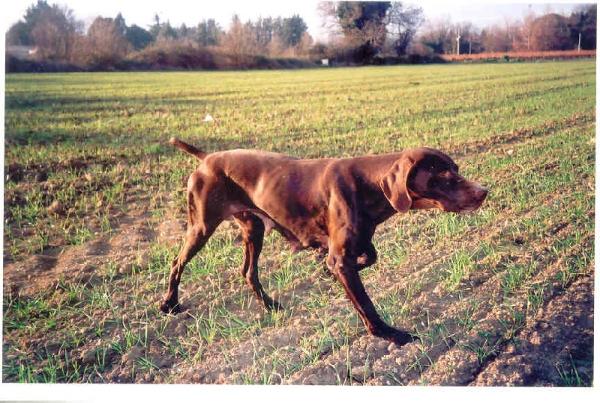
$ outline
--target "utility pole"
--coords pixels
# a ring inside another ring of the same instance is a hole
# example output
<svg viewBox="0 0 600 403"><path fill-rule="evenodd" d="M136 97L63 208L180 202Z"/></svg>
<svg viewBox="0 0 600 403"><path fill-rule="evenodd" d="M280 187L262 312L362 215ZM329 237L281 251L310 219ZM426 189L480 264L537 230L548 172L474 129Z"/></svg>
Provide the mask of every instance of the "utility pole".
<svg viewBox="0 0 600 403"><path fill-rule="evenodd" d="M578 52L582 51L581 50L581 33L579 33L578 46Z"/></svg>

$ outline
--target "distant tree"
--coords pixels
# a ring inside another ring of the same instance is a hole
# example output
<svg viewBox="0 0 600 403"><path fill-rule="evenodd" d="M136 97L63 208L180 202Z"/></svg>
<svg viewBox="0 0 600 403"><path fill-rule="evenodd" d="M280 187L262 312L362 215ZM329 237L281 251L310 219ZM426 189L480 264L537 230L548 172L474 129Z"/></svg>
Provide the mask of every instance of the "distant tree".
<svg viewBox="0 0 600 403"><path fill-rule="evenodd" d="M300 41L295 45L293 49L295 57L303 56L305 57L309 55L312 48L313 43L313 39L308 32L304 32Z"/></svg>
<svg viewBox="0 0 600 403"><path fill-rule="evenodd" d="M39 24L43 23L53 12L53 7L48 4L46 0L38 0L36 3L28 7L22 20L12 25L7 33L7 44L12 45L34 45L34 40L32 34L33 29Z"/></svg>
<svg viewBox="0 0 600 403"><path fill-rule="evenodd" d="M262 53L268 53L268 47L273 38L276 34L275 29L275 23L273 17L262 18L261 16L255 23L251 24L251 28L254 33L255 39L258 47Z"/></svg>
<svg viewBox="0 0 600 403"><path fill-rule="evenodd" d="M524 15L522 22L519 28L518 41L515 43L514 50L526 51L530 51L532 48L532 38L534 22L537 18L535 14L531 11Z"/></svg>
<svg viewBox="0 0 600 403"><path fill-rule="evenodd" d="M279 16L271 19L271 39L267 45L268 53L271 57L283 56L290 46L283 38L284 35L283 30L283 18Z"/></svg>
<svg viewBox="0 0 600 403"><path fill-rule="evenodd" d="M480 33L476 27L472 23L468 22L461 23L455 24L453 29L453 33L460 33L460 54L479 53L483 50L483 46ZM454 45L452 49L453 52L456 52L456 41L454 38Z"/></svg>
<svg viewBox="0 0 600 403"><path fill-rule="evenodd" d="M177 34L176 30L172 27L168 21L165 23L161 24L156 37L156 41L167 41L172 40L177 38Z"/></svg>
<svg viewBox="0 0 600 403"><path fill-rule="evenodd" d="M571 39L571 29L570 31L567 18L558 14L550 13L537 18L533 23L532 30L532 48L536 50L561 50L572 49L575 47Z"/></svg>
<svg viewBox="0 0 600 403"><path fill-rule="evenodd" d="M392 44L392 48L397 55L401 55L405 54L408 47L415 35L418 28L424 20L423 12L422 8L405 5L400 2L393 2L387 13L387 27L386 25L388 39Z"/></svg>
<svg viewBox="0 0 600 403"><path fill-rule="evenodd" d="M6 45L15 45L20 46L31 45L30 32L26 23L22 21L18 21L18 22L12 25L7 32L6 37Z"/></svg>
<svg viewBox="0 0 600 403"><path fill-rule="evenodd" d="M190 39L194 37L195 35L195 28L190 28L184 23L182 23L182 24L179 28L175 29L175 33L177 38L182 39Z"/></svg>
<svg viewBox="0 0 600 403"><path fill-rule="evenodd" d="M388 9L392 6L391 2L372 2L348 1L347 2L325 3L320 3L319 8L326 17L334 19L339 27L345 43L349 47L354 48L354 53L355 59L364 61L369 59L381 50L385 42L386 32L386 18Z"/></svg>
<svg viewBox="0 0 600 403"><path fill-rule="evenodd" d="M278 33L282 41L285 45L289 47L293 47L299 44L307 30L307 26L303 19L298 15L291 16L293 17L283 19Z"/></svg>
<svg viewBox="0 0 600 403"><path fill-rule="evenodd" d="M454 33L455 29L449 19L440 19L438 20L428 21L425 25L419 37L419 41L427 48L431 49L432 52L438 54L451 53L453 49Z"/></svg>
<svg viewBox="0 0 600 403"><path fill-rule="evenodd" d="M90 26L87 33L88 43L89 48L88 52L88 57L85 63L101 66L114 65L124 57L131 50L131 45L127 40L122 28L120 21L110 18L97 17Z"/></svg>
<svg viewBox="0 0 600 403"><path fill-rule="evenodd" d="M132 45L135 50L139 50L143 49L149 45L154 39L152 35L146 30L134 24L134 25L128 27L125 36L128 42Z"/></svg>
<svg viewBox="0 0 600 403"><path fill-rule="evenodd" d="M134 50L139 50L144 48L153 41L154 38L152 36L148 31L136 25L128 26L127 25L125 20L121 13L118 13L113 22L116 30L120 38L125 38Z"/></svg>
<svg viewBox="0 0 600 403"><path fill-rule="evenodd" d="M271 57L279 57L283 56L288 49L284 43L282 41L278 35L274 35L271 40L268 44L267 47L267 51L266 53Z"/></svg>
<svg viewBox="0 0 600 403"><path fill-rule="evenodd" d="M36 4L29 7L26 11L24 18L24 23L25 25L24 30L26 33L27 39L25 45L33 45L34 43L32 35L32 32L36 25L50 13L52 8L45 0L38 0Z"/></svg>
<svg viewBox="0 0 600 403"><path fill-rule="evenodd" d="M309 51L309 56L314 59L320 59L327 58L328 56L329 50L327 45L321 42L315 42Z"/></svg>
<svg viewBox="0 0 600 403"><path fill-rule="evenodd" d="M483 30L481 36L481 41L484 49L488 52L506 52L513 49L513 37L511 34L510 25L506 24L505 25L497 24Z"/></svg>
<svg viewBox="0 0 600 403"><path fill-rule="evenodd" d="M127 34L127 30L128 28L124 19L121 13L118 13L114 20L114 24L118 33L122 36L124 36Z"/></svg>
<svg viewBox="0 0 600 403"><path fill-rule="evenodd" d="M204 20L199 23L196 29L196 35L197 41L200 45L205 46L215 46L219 44L221 38L224 34L223 30L222 30L214 19L207 19L209 20Z"/></svg>
<svg viewBox="0 0 600 403"><path fill-rule="evenodd" d="M255 46L255 37L249 29L249 25L242 23L238 15L234 15L229 28L224 37L223 43L223 47L227 53L228 53L232 56L234 64L239 66L244 64L248 56L252 54L253 47Z"/></svg>
<svg viewBox="0 0 600 403"><path fill-rule="evenodd" d="M72 10L54 5L47 7L45 2L38 2L38 4L44 4L38 12L35 12L34 24L32 27L30 36L33 44L38 47L37 57L46 60L65 60L69 59L75 38L81 27L81 23L75 20Z"/></svg>
<svg viewBox="0 0 600 403"><path fill-rule="evenodd" d="M263 19L259 18L256 22L249 20L243 24L246 37L246 41L249 46L248 52L255 54L263 54L267 53L267 46L271 36L271 31L264 28L271 28L264 26Z"/></svg>
<svg viewBox="0 0 600 403"><path fill-rule="evenodd" d="M156 13L154 16L154 24L151 25L148 30L154 39L155 40L157 39L160 31L161 27L160 17Z"/></svg>
<svg viewBox="0 0 600 403"><path fill-rule="evenodd" d="M340 25L338 21L336 10L336 3L332 1L319 1L317 4L317 11L321 19L321 26L329 35L329 40L328 42L332 43L340 40L343 36Z"/></svg>
<svg viewBox="0 0 600 403"><path fill-rule="evenodd" d="M347 2L319 2L318 9L329 32L337 38L342 38L343 46L354 48L355 56L361 57L365 60L382 51L385 44L386 52L391 52L398 55L405 54L409 45L414 38L419 27L424 21L423 12L421 8L404 4L400 2L370 2L351 1Z"/></svg>
<svg viewBox="0 0 600 403"><path fill-rule="evenodd" d="M575 48L579 40L579 34L581 34L581 49L596 49L596 31L597 9L597 4L593 4L580 7L574 11L568 19L568 23L570 31L571 42L575 44Z"/></svg>

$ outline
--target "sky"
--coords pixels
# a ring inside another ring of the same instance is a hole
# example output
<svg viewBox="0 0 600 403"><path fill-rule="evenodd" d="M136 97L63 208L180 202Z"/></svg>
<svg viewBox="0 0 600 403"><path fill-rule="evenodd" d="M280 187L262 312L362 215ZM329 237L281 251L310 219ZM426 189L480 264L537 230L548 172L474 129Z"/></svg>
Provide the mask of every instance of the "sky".
<svg viewBox="0 0 600 403"><path fill-rule="evenodd" d="M322 19L317 9L318 0L253 0L249 1L237 0L194 0L103 0L99 1L81 0L47 0L51 4L55 3L66 6L73 10L77 19L83 20L87 27L96 16L113 17L120 11L129 25L136 24L146 28L153 23L154 15L158 14L162 22L167 20L174 26L179 26L183 23L189 26L194 26L203 19L214 18L223 27L227 27L233 14L237 13L242 20L255 19L260 16L287 17L298 14L304 19L308 26L309 33L316 39L326 39L327 33L322 26ZM529 9L539 14L550 11L569 14L577 3L572 1L545 3L541 1L529 1L518 4L513 0L466 1L462 0L445 1L422 0L404 2L422 7L426 18L432 20L449 18L453 22L470 21L479 26L483 26L502 22L506 19L520 19ZM21 19L27 8L37 0L10 0L2 5L2 25L5 31L11 25Z"/></svg>

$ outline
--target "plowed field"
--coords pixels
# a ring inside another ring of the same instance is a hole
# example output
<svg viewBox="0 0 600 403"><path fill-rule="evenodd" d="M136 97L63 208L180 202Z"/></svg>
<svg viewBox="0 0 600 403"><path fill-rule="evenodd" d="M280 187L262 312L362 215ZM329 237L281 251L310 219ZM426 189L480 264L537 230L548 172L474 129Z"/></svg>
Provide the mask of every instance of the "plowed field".
<svg viewBox="0 0 600 403"><path fill-rule="evenodd" d="M6 81L3 306L3 382L188 383L423 385L536 385L587 386L593 382L595 91L595 60L491 65L412 66L255 72L8 74ZM184 311L176 316L162 314L157 307L164 292L171 259L177 254L185 229L184 181L197 162L166 144L175 135L210 151L244 147L271 150L306 158L354 156L395 151L423 144L451 154L466 177L484 183L491 191L481 209L466 216L427 210L395 216L379 227L374 240L379 256L377 264L361 272L365 287L386 321L420 336L421 340L400 347L368 335L339 284L324 272L322 259L310 250L294 254L277 233L268 234L259 264L262 283L286 308L269 314L259 306L239 273L243 253L236 224L225 222L183 273L180 296Z"/></svg>

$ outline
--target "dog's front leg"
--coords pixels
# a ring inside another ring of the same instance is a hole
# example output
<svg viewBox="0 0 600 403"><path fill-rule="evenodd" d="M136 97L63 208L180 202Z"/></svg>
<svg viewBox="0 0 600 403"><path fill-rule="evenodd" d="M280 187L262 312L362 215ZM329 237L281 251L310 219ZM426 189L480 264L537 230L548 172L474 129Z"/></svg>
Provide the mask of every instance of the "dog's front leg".
<svg viewBox="0 0 600 403"><path fill-rule="evenodd" d="M416 339L408 333L394 328L385 323L378 314L361 281L355 256L349 256L343 251L348 249L332 243L330 247L327 265L344 288L346 294L358 312L361 319L365 325L369 334L380 337L393 342L399 345L403 345Z"/></svg>
<svg viewBox="0 0 600 403"><path fill-rule="evenodd" d="M356 200L356 192L353 186L346 184L332 189L330 202L328 207L329 219L328 225L329 247L327 262L328 267L344 288L346 294L354 306L370 334L393 342L399 345L406 344L414 339L409 333L394 328L385 323L379 316L360 279L359 271L366 263L370 263L376 259L376 251L364 247L365 239L360 237L361 227ZM366 234L367 229L362 227L362 233ZM357 256L364 252L365 256ZM372 230L368 233L372 236Z"/></svg>
<svg viewBox="0 0 600 403"><path fill-rule="evenodd" d="M377 252L370 241L364 248L364 252L357 257L356 262L358 271L362 270L374 264L377 260Z"/></svg>

